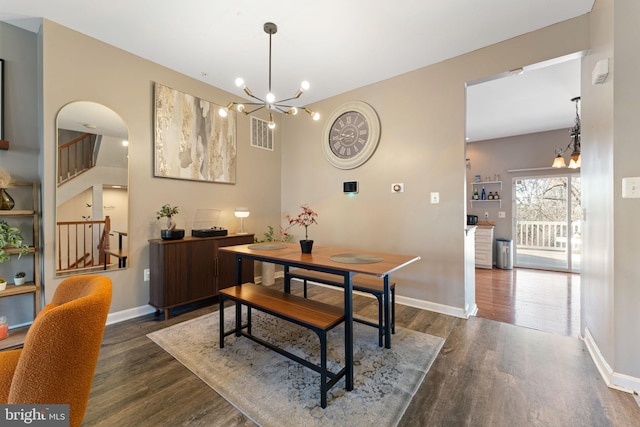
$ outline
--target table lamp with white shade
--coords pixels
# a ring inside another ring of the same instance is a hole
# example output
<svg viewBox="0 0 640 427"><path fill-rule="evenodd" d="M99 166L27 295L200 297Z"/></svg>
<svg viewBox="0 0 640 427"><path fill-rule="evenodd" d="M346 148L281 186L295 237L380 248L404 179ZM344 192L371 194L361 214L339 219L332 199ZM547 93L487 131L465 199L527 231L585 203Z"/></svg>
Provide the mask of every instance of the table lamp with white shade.
<svg viewBox="0 0 640 427"><path fill-rule="evenodd" d="M236 234L246 234L248 233L244 232L243 225L243 219L249 216L250 214L249 209L246 207L236 207L234 213L235 217L240 218L240 231Z"/></svg>

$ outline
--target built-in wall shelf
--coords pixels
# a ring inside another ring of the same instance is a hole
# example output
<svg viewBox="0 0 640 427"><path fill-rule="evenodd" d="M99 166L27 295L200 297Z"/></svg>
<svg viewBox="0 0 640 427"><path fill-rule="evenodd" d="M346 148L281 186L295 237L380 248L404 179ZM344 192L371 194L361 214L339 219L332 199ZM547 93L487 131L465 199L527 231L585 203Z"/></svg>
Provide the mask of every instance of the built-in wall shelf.
<svg viewBox="0 0 640 427"><path fill-rule="evenodd" d="M498 204L501 208L501 203L502 199L500 194L499 194L500 198L496 199L474 199L474 195L477 190L479 197L481 197L480 195L482 187L486 188L485 189L486 196L489 197L489 193L497 193L495 192L501 193L502 189L502 181L482 181L478 182L474 181L470 183L471 187L471 198L470 202L472 207L476 203L482 204L485 203L490 203Z"/></svg>

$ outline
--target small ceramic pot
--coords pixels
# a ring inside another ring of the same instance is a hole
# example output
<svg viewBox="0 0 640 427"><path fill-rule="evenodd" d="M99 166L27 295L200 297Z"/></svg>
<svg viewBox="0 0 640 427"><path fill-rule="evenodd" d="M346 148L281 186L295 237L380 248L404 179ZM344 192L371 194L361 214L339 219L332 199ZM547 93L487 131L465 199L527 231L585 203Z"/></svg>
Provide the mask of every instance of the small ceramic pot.
<svg viewBox="0 0 640 427"><path fill-rule="evenodd" d="M312 248L314 241L312 240L300 240L300 244L302 253L309 254L313 253L312 252Z"/></svg>
<svg viewBox="0 0 640 427"><path fill-rule="evenodd" d="M184 238L185 233L185 229L174 229L172 230L168 229L164 229L162 230L161 231L161 238L164 240L178 240Z"/></svg>
<svg viewBox="0 0 640 427"><path fill-rule="evenodd" d="M15 277L14 279L14 283L16 286L23 285L25 282L25 277Z"/></svg>

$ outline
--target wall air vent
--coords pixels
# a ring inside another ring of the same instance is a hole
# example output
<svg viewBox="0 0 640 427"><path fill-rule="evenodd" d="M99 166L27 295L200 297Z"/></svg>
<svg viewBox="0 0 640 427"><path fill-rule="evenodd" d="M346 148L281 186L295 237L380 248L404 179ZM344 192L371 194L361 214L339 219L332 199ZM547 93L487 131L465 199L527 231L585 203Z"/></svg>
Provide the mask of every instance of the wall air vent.
<svg viewBox="0 0 640 427"><path fill-rule="evenodd" d="M251 146L268 150L273 151L273 142L274 134L273 129L269 129L268 125L268 121L251 116Z"/></svg>

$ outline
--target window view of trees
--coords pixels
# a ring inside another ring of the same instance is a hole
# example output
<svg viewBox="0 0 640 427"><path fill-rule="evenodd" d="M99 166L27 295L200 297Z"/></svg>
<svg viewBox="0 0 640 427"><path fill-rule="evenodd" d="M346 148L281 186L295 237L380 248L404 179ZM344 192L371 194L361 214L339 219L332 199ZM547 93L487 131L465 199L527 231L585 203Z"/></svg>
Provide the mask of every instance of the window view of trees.
<svg viewBox="0 0 640 427"><path fill-rule="evenodd" d="M580 176L570 176L547 177L537 178L524 178L516 180L514 195L515 199L515 212L516 224L514 238L520 264L527 262L541 263L540 267L545 267L544 263L551 263L555 266L568 267L568 256L573 254L573 268L579 263L579 259L574 256L580 253L581 245L581 187ZM557 254L562 253L567 254L560 259ZM562 264L558 265L561 260Z"/></svg>

